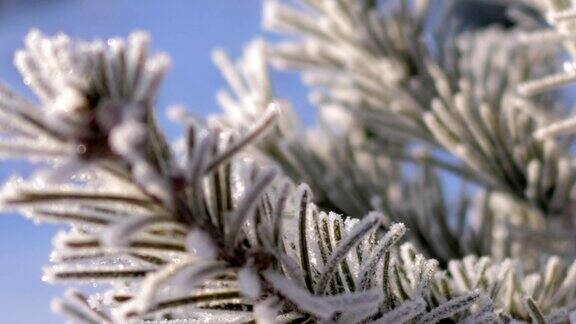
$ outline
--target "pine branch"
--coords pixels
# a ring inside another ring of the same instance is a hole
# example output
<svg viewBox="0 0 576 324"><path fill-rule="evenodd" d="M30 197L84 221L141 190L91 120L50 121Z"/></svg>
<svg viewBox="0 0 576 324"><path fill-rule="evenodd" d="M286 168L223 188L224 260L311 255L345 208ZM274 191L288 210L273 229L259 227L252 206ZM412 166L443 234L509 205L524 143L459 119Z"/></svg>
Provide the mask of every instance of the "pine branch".
<svg viewBox="0 0 576 324"><path fill-rule="evenodd" d="M6 146L4 153L48 161L43 172L7 183L2 200L4 209L15 209L35 219L68 223L72 228L54 238L53 265L45 269L44 281L108 285L106 295L85 296L72 290L52 305L55 310L78 322L103 323L134 321L305 321L406 323L507 321L566 322L576 306L576 264L550 255L545 243L512 261L498 258L523 253L514 250L530 241L525 236L555 237L558 224L548 216L569 213L574 179L570 151L554 138L534 139L531 135L540 127L534 112L547 102L545 98L515 100L533 107L530 114L508 105L509 90L533 75L531 65L550 58L527 55L513 65L510 48L483 52L469 41L491 41L503 33L487 29L465 36L448 29L441 44L442 58L433 57L424 41L429 1L399 2L389 14L382 14L378 1L304 1L308 9L304 12L272 0L265 4L265 25L304 37L305 41L271 47L258 40L246 49L246 56L236 67L221 51L214 56L232 90L218 96L227 114L204 123L175 111L187 130L179 148L168 145L153 112L156 91L169 62L166 55L148 56L148 36L137 32L127 39L87 43L60 36L49 38L34 30L26 39L26 49L17 53L15 63L40 101L34 105L3 88L0 92L0 123L12 117L17 123L1 132L19 145ZM277 64L307 70L307 80L322 91L320 126L307 136L288 105L275 97L268 74L266 54ZM436 154L442 149L463 161L456 168L491 189L475 204L463 193L456 211L450 206L435 164L424 160L415 173L393 157L409 156L416 142L425 142ZM572 21L572 12L566 11L553 15L559 25ZM527 228L515 233L517 222L525 222Z"/></svg>

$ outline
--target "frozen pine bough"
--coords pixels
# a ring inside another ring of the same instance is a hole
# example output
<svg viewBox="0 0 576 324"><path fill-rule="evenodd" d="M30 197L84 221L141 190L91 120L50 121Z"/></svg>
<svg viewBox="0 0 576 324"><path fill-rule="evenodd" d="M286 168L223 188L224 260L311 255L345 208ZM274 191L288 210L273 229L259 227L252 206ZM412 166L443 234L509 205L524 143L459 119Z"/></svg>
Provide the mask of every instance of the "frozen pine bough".
<svg viewBox="0 0 576 324"><path fill-rule="evenodd" d="M168 109L169 117L183 125L184 134L171 144L160 130L155 113L155 96L170 63L167 54L149 52L149 35L137 31L125 39L85 42L62 35L47 36L33 29L15 56L15 63L35 97L27 100L3 85L0 89L0 151L3 157L27 159L38 168L28 179L12 177L5 185L1 197L3 210L15 210L35 221L66 223L69 229L55 235L51 264L44 269L44 281L72 287L51 305L73 323L335 323L425 323L448 322L479 323L566 323L576 320L576 221L574 214L576 175L573 145L576 123L561 87L575 81L576 1L467 1L434 5L427 1L310 0L292 1L268 0L263 3L263 28L283 35L277 43L259 39L249 42L241 59L232 60L220 49L212 56L228 85L216 95L224 112L202 121L180 106ZM316 127L303 126L288 100L275 92L269 73L269 68L299 70L318 112Z"/></svg>

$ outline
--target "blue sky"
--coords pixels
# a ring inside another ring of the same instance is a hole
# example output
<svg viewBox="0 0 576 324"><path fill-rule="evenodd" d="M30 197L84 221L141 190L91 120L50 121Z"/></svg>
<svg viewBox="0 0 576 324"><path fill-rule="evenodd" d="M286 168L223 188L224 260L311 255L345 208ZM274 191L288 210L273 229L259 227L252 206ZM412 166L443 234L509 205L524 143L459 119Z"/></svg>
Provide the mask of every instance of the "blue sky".
<svg viewBox="0 0 576 324"><path fill-rule="evenodd" d="M136 29L148 30L153 36L153 48L168 52L172 58L172 68L162 88L158 103L159 110L172 104L184 104L200 116L219 111L214 99L215 91L222 86L223 82L210 60L210 51L215 47L223 47L233 55L239 54L243 44L260 33L260 0L177 0L163 1L141 0L95 0L25 1L30 3L16 5L17 1L0 1L0 79L20 91L28 94L12 64L12 53L21 46L23 38L29 29L35 27L48 34L59 32L64 32L72 36L87 39L123 36ZM47 285L41 281L41 267L48 263L51 239L57 228L50 225L37 225L17 215L4 213L0 218L0 305L1 323L62 323L63 319L52 314L49 308L50 300L62 292L63 287ZM306 120L312 119L311 110L306 103L306 95L295 74L276 75L276 86L283 97L292 99ZM26 174L29 169L19 161L2 161L0 165L0 178L4 179L12 173ZM172 136L177 132L177 128L165 123L164 128Z"/></svg>

